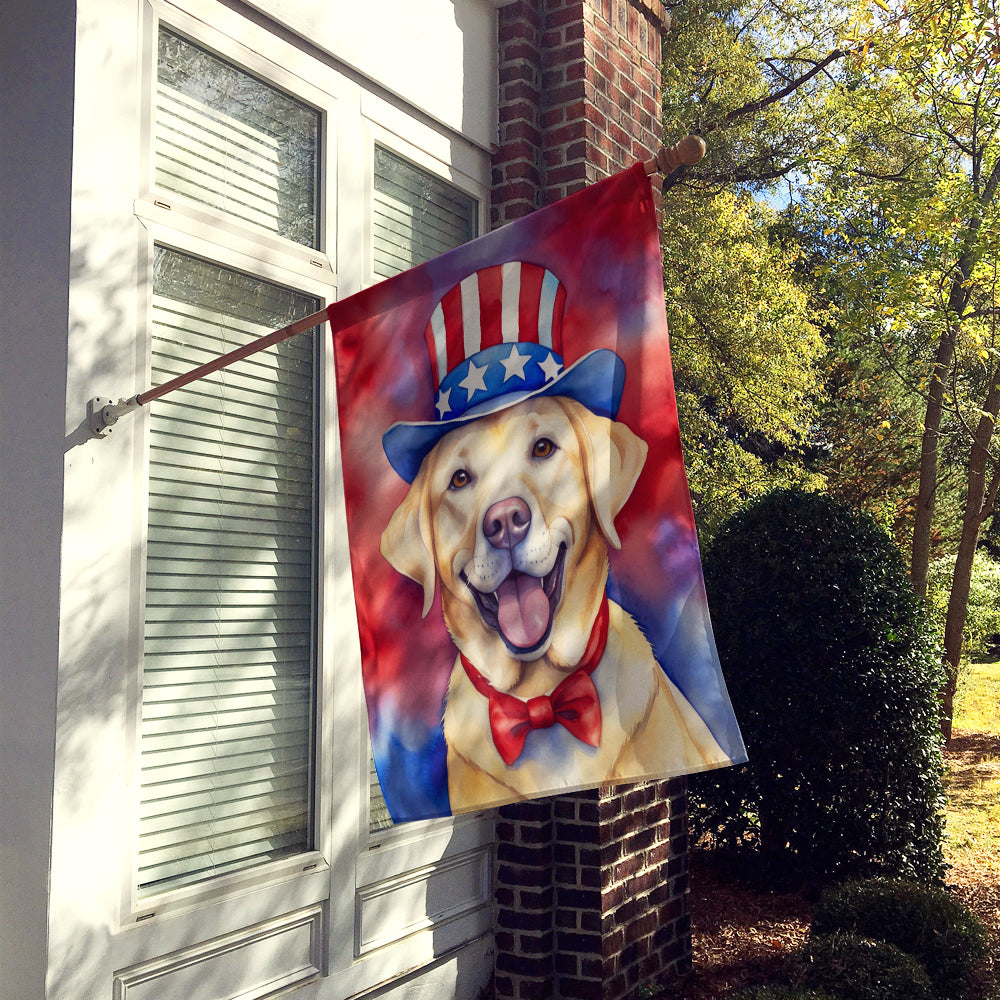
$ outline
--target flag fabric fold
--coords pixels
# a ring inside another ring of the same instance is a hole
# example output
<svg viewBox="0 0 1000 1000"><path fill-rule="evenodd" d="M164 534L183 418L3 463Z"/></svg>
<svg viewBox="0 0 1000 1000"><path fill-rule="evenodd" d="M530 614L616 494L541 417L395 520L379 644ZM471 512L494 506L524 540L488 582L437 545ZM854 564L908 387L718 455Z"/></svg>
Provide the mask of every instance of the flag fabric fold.
<svg viewBox="0 0 1000 1000"><path fill-rule="evenodd" d="M655 211L642 164L331 306L348 536L372 749L386 803L395 822L470 811L506 802L616 782L671 776L741 762L746 755L715 652L677 426Z"/></svg>

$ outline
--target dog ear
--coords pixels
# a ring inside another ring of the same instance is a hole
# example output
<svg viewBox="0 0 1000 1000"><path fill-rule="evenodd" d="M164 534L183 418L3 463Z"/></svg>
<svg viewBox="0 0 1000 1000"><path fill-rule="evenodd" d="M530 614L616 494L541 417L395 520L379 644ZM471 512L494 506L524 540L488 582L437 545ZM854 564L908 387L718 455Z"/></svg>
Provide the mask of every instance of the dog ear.
<svg viewBox="0 0 1000 1000"><path fill-rule="evenodd" d="M419 584L423 590L423 602L422 617L426 617L433 602L435 592L436 572L431 546L429 505L426 500L425 477L421 469L402 502L394 513L382 535L380 550L385 559L399 572Z"/></svg>
<svg viewBox="0 0 1000 1000"><path fill-rule="evenodd" d="M644 465L648 449L648 445L623 423L599 416L580 404L575 404L572 411L574 425L577 429L592 505L600 527L608 541L616 550L622 546L613 521L630 496Z"/></svg>

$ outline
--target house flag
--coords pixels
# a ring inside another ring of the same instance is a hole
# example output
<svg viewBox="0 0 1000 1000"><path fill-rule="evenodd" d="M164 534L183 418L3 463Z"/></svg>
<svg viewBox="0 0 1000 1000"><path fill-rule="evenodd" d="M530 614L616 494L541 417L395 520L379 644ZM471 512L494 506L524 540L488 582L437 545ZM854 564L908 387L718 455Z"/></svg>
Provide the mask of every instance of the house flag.
<svg viewBox="0 0 1000 1000"><path fill-rule="evenodd" d="M661 261L652 193L641 163L637 166L331 306L347 524L372 749L387 808L395 822L460 813L518 800L612 783L673 776L738 763L747 759L715 651L678 431L667 334Z"/></svg>

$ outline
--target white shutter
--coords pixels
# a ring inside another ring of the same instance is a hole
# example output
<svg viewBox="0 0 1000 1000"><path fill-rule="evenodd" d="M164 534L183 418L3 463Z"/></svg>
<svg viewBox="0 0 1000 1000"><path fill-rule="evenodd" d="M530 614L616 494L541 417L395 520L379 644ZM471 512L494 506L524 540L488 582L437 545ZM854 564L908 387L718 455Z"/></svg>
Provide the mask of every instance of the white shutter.
<svg viewBox="0 0 1000 1000"><path fill-rule="evenodd" d="M140 823L138 857L140 894L179 886L311 848L314 644L315 474L314 333L307 332L174 392L150 405L149 505L142 699ZM157 384L317 309L312 298L161 247L157 248L154 268L152 384Z"/></svg>
<svg viewBox="0 0 1000 1000"><path fill-rule="evenodd" d="M477 201L462 190L419 168L386 149L375 145L373 217L373 270L378 278L387 278L426 261L475 237L478 229ZM369 825L372 832L391 826L391 819L381 791L373 758L369 755Z"/></svg>

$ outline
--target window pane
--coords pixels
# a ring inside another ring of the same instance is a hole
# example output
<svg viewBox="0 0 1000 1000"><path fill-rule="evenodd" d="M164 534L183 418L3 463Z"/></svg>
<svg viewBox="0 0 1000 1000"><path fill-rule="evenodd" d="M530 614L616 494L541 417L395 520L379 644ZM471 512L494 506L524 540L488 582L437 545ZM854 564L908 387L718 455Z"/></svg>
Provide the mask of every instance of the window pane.
<svg viewBox="0 0 1000 1000"><path fill-rule="evenodd" d="M381 278L390 277L464 243L477 236L477 201L468 194L376 145L375 154L374 244L374 273Z"/></svg>
<svg viewBox="0 0 1000 1000"><path fill-rule="evenodd" d="M466 193L376 145L373 218L374 246L374 273L381 278L390 277L464 243L478 235L477 201ZM393 825L382 795L371 754L369 760L369 831L374 832Z"/></svg>
<svg viewBox="0 0 1000 1000"><path fill-rule="evenodd" d="M314 684L315 436L315 330L290 339L176 391L150 405L150 468L142 709L139 880L141 894L184 885L311 849ZM157 248L154 264L152 382L158 384L319 308L308 296L163 248Z"/></svg>
<svg viewBox="0 0 1000 1000"><path fill-rule="evenodd" d="M160 189L175 192L253 225L310 247L318 246L319 113L273 87L196 46L165 28L160 28L155 127L155 182Z"/></svg>

